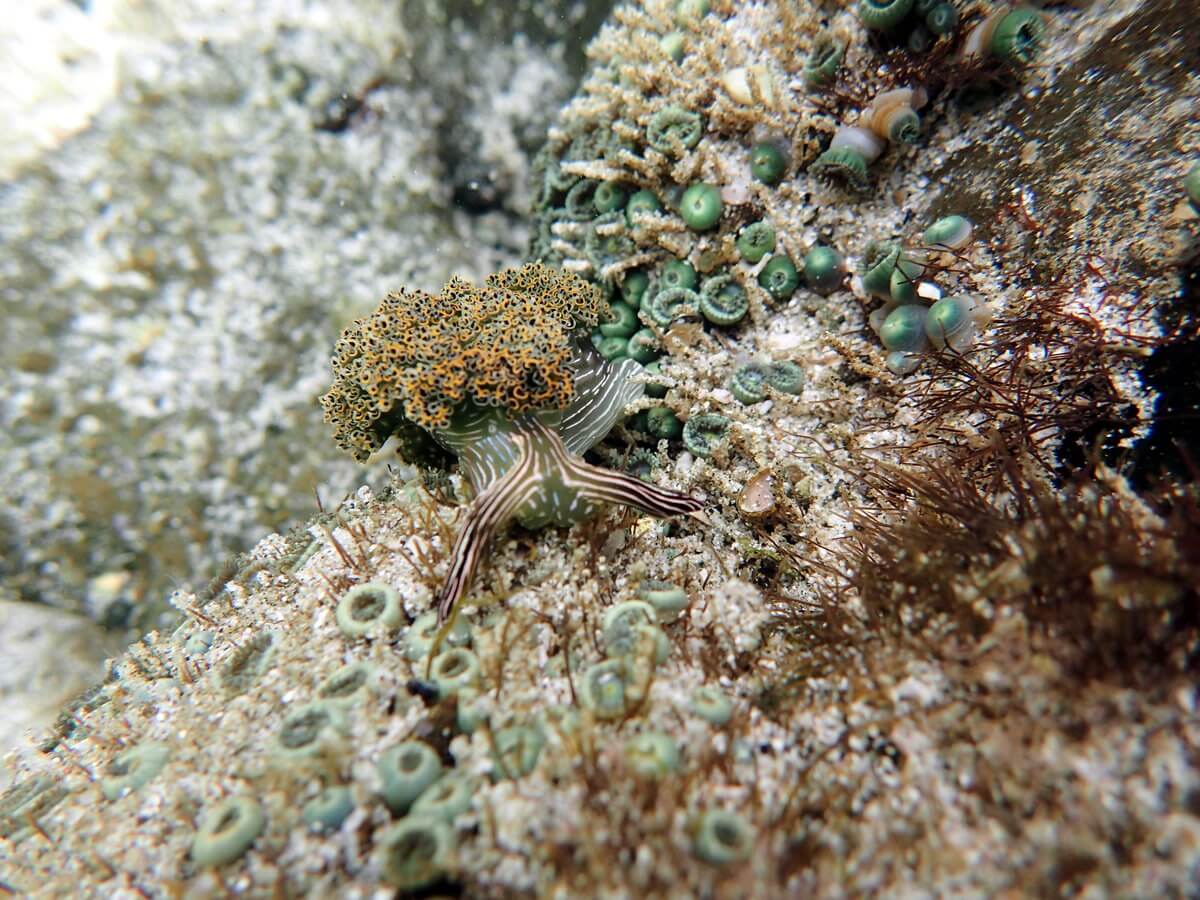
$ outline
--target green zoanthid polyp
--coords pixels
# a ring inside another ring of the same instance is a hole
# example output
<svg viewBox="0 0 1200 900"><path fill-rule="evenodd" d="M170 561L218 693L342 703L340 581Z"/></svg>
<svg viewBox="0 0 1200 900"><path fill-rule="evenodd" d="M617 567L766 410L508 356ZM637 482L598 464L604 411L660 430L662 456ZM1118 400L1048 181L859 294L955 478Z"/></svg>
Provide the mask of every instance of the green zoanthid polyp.
<svg viewBox="0 0 1200 900"><path fill-rule="evenodd" d="M492 537L512 518L531 528L573 524L591 515L605 503L625 505L658 517L698 511L702 504L692 497L646 483L635 476L586 463L580 455L603 439L623 414L626 405L642 396L641 365L628 357L606 361L587 339L607 309L599 289L580 278L535 263L490 276L482 289L456 277L437 296L410 290L389 295L375 312L346 328L336 346L333 359L334 385L320 400L339 446L365 461L397 430L418 426L455 457L476 495L452 550L450 568L437 595L438 622L444 622L465 592Z"/></svg>

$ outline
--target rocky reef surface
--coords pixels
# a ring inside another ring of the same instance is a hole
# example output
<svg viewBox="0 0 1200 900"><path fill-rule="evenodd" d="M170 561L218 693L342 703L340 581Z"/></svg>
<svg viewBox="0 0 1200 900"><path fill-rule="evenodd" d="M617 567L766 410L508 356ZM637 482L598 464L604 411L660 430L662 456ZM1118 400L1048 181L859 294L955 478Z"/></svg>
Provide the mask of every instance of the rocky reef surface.
<svg viewBox="0 0 1200 900"><path fill-rule="evenodd" d="M1113 2L1024 12L1014 60L963 56L976 32L1011 9L967 3L945 36L922 43L910 3L887 34L837 5L648 0L618 7L590 47L591 71L533 167L531 253L606 287L618 313L595 334L598 352L647 364L647 392L593 458L705 500L704 513L663 522L616 510L574 528L503 533L440 644L428 617L465 510L461 478L396 472L334 503L304 527L264 539L206 588L171 595L184 624L138 641L35 743L9 755L14 782L0 798L5 886L99 896L370 895L384 887L483 896L1065 895L1188 896L1200 861L1196 597L1200 508L1186 452L1185 362L1193 346L1197 219L1182 186L1197 147L1197 42L1185 12L1168 3ZM886 139L837 136L880 111ZM974 223L969 237L926 229L956 213ZM818 245L846 260L847 277L824 278ZM905 317L942 323L903 345ZM966 297L961 316L935 314L937 298ZM831 74L812 73L830 45L844 50ZM394 273L404 284L431 287L432 273Z"/></svg>

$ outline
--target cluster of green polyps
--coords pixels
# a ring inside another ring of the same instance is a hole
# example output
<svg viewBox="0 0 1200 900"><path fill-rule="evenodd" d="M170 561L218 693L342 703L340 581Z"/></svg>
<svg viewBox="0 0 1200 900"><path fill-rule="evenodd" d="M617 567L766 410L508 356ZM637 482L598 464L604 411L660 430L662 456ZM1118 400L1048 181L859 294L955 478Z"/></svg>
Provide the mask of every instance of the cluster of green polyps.
<svg viewBox="0 0 1200 900"><path fill-rule="evenodd" d="M476 495L452 550L450 567L438 595L438 619L443 622L466 589L490 540L505 523L515 518L528 527L573 523L591 515L603 503L623 504L655 516L667 516L698 510L701 503L677 492L655 487L633 476L587 464L579 455L600 441L644 388L632 378L643 371L633 360L604 361L586 338L606 310L600 290L581 279L535 263L489 277L482 288L454 278L438 296L418 291L390 294L375 313L350 325L339 339L333 360L334 386L320 399L339 445L364 460L397 430L417 428L455 457Z"/></svg>
<svg viewBox="0 0 1200 900"><path fill-rule="evenodd" d="M809 168L810 173L828 181L841 183L857 190L864 190L868 187L867 168L882 155L889 142L914 143L920 138L921 122L917 111L926 104L928 98L924 89L917 88L897 88L880 93L860 115L855 124L843 124L836 131L829 148L816 159Z"/></svg>
<svg viewBox="0 0 1200 900"><path fill-rule="evenodd" d="M919 53L928 51L938 39L951 39L959 24L959 11L951 0L860 0L858 7L859 17L868 28L902 38L909 51Z"/></svg>
<svg viewBox="0 0 1200 900"><path fill-rule="evenodd" d="M991 308L977 294L944 295L931 279L938 273L950 267L972 240L974 227L964 216L951 215L937 221L925 231L922 247L910 249L893 242L873 242L867 247L862 260L861 277L863 288L870 294L883 300L885 304L870 315L870 323L888 351L887 367L897 374L908 374L919 365L920 355L928 346L962 352L969 348L979 330L991 320ZM920 301L934 301L930 307Z"/></svg>

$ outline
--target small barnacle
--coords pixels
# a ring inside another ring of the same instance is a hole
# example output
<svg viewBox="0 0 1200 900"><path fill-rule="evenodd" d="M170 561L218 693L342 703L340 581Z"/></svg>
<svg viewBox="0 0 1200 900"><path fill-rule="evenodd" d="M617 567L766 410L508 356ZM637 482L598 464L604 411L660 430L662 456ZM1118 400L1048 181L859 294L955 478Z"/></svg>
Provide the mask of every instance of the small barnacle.
<svg viewBox="0 0 1200 900"><path fill-rule="evenodd" d="M475 783L471 778L459 773L451 773L440 779L420 796L412 806L411 814L418 817L427 816L443 820L451 823L459 816L469 811L477 788Z"/></svg>
<svg viewBox="0 0 1200 900"><path fill-rule="evenodd" d="M544 742L542 734L538 728L518 725L505 728L496 732L493 737L493 776L496 780L521 778L533 771L539 758Z"/></svg>
<svg viewBox="0 0 1200 900"><path fill-rule="evenodd" d="M442 776L442 764L433 748L420 740L407 740L384 751L377 761L376 770L381 782L380 794L393 813L403 816L424 792Z"/></svg>
<svg viewBox="0 0 1200 900"><path fill-rule="evenodd" d="M757 180L765 184L774 185L782 179L787 167L787 156L783 149L774 141L764 141L756 144L752 147L750 154L750 167L752 176Z"/></svg>
<svg viewBox="0 0 1200 900"><path fill-rule="evenodd" d="M641 733L629 739L624 746L624 757L626 764L637 777L649 779L659 779L677 770L679 766L679 752L677 743L669 735L655 731Z"/></svg>
<svg viewBox="0 0 1200 900"><path fill-rule="evenodd" d="M775 88L774 79L769 69L764 64L753 64L748 66L727 69L721 76L721 83L729 97L741 105L750 105L759 100L769 109L778 109L779 98Z"/></svg>
<svg viewBox="0 0 1200 900"><path fill-rule="evenodd" d="M693 845L696 856L706 862L716 865L724 865L745 860L752 853L756 832L747 821L737 814L721 810L710 810L702 814L697 824Z"/></svg>
<svg viewBox="0 0 1200 900"><path fill-rule="evenodd" d="M929 308L925 318L924 329L931 343L938 348L948 347L955 351L961 352L968 349L979 329L991 320L991 308L977 295L968 294L945 297L937 301Z"/></svg>
<svg viewBox="0 0 1200 900"><path fill-rule="evenodd" d="M915 143L920 137L920 119L916 111L924 106L928 98L926 92L920 88L896 88L877 95L862 113L861 123L881 139L892 142Z"/></svg>
<svg viewBox="0 0 1200 900"><path fill-rule="evenodd" d="M672 104L660 110L652 116L646 130L646 142L655 150L669 156L682 156L684 151L693 148L698 144L703 131L703 121L700 115Z"/></svg>
<svg viewBox="0 0 1200 900"><path fill-rule="evenodd" d="M333 363L336 381L321 401L339 444L364 460L388 438L402 420L420 427L457 460L476 495L452 549L450 568L437 595L438 621L443 623L468 586L484 550L501 527L514 518L529 528L580 522L606 503L624 504L652 515L674 515L700 509L697 500L646 483L628 474L591 465L579 456L600 441L622 416L626 404L641 396L640 365L629 358L609 363L587 342L606 306L598 288L574 276L533 264L490 276L483 288L453 278L436 297L417 291L389 295L374 314L352 324L338 342ZM652 194L638 192L625 207L628 217ZM601 340L620 343L610 355L627 353L626 339L615 335Z"/></svg>
<svg viewBox="0 0 1200 900"><path fill-rule="evenodd" d="M430 612L418 617L404 634L403 646L405 657L414 662L424 658L433 646L439 630L436 612ZM459 619L441 636L441 645L453 648L470 646L472 642L472 633L470 627L465 621Z"/></svg>
<svg viewBox="0 0 1200 900"><path fill-rule="evenodd" d="M749 300L742 285L729 275L718 275L705 280L700 293L699 310L706 320L716 325L724 327L731 326L742 320L749 309Z"/></svg>
<svg viewBox="0 0 1200 900"><path fill-rule="evenodd" d="M1000 6L972 29L965 40L961 51L962 59L969 61L982 61L993 56L1010 65L1029 65L1039 55L1046 24L1044 16L1040 11L1027 7Z"/></svg>
<svg viewBox="0 0 1200 900"><path fill-rule="evenodd" d="M902 22L913 8L914 0L860 0L858 8L859 16L864 25L872 29L885 31L894 28Z"/></svg>
<svg viewBox="0 0 1200 900"><path fill-rule="evenodd" d="M447 874L455 846L455 831L444 818L430 815L409 817L377 833L375 846L376 860L385 883L405 891L414 891L429 886Z"/></svg>
<svg viewBox="0 0 1200 900"><path fill-rule="evenodd" d="M835 78L844 56L845 43L823 33L817 40L804 65L803 74L806 85L813 89L828 86Z"/></svg>
<svg viewBox="0 0 1200 900"><path fill-rule="evenodd" d="M654 609L657 620L666 623L674 622L688 605L689 601L688 595L683 589L672 583L654 580L647 580L641 584L637 592L638 599L647 603Z"/></svg>
<svg viewBox="0 0 1200 900"><path fill-rule="evenodd" d="M732 705L728 698L719 689L709 686L703 686L694 690L689 702L689 710L715 727L723 727L730 719L732 715Z"/></svg>
<svg viewBox="0 0 1200 900"><path fill-rule="evenodd" d="M922 305L910 304L896 307L885 318L879 330L880 340L890 352L887 358L887 368L897 374L906 374L914 370L919 363L919 353L926 347L927 339L924 325L928 309Z"/></svg>
<svg viewBox="0 0 1200 900"><path fill-rule="evenodd" d="M723 208L720 191L714 184L697 183L691 185L684 191L679 204L679 215L690 228L699 231L708 230L717 224L721 216Z"/></svg>
<svg viewBox="0 0 1200 900"><path fill-rule="evenodd" d="M728 431L730 423L726 417L713 413L692 415L684 425L682 435L684 447L696 456L707 457L713 453Z"/></svg>
<svg viewBox="0 0 1200 900"><path fill-rule="evenodd" d="M101 793L109 800L114 800L126 794L137 791L161 771L170 755L169 749L166 745L155 742L145 742L117 755L112 761L100 781Z"/></svg>
<svg viewBox="0 0 1200 900"><path fill-rule="evenodd" d="M332 831L338 829L353 810L354 802L350 789L340 785L324 787L317 795L305 804L301 811L302 821L311 828L321 831Z"/></svg>
<svg viewBox="0 0 1200 900"><path fill-rule="evenodd" d="M700 297L693 289L679 287L659 289L643 306L643 310L654 324L665 329L676 319L697 314L700 303Z"/></svg>
<svg viewBox="0 0 1200 900"><path fill-rule="evenodd" d="M809 169L813 175L828 181L839 181L857 190L865 190L867 186L867 167L881 155L885 146L884 140L866 127L844 125L839 127L828 149L813 162Z"/></svg>
<svg viewBox="0 0 1200 900"><path fill-rule="evenodd" d="M774 513L776 504L775 495L775 479L771 470L765 469L758 472L747 481L738 496L737 505L740 515L749 520L761 520L769 517Z"/></svg>
<svg viewBox="0 0 1200 900"><path fill-rule="evenodd" d="M353 587L340 599L336 608L335 619L345 637L356 639L393 631L403 622L403 611L398 593L388 585L376 582L370 582Z"/></svg>
<svg viewBox="0 0 1200 900"><path fill-rule="evenodd" d="M765 256L774 251L776 244L776 237L775 230L767 220L761 220L744 226L740 231L736 240L736 246L743 259L750 263L757 263Z"/></svg>
<svg viewBox="0 0 1200 900"><path fill-rule="evenodd" d="M682 288L689 289L695 289L697 282L697 277L695 269L685 261L673 259L664 264L659 275L660 289Z"/></svg>
<svg viewBox="0 0 1200 900"><path fill-rule="evenodd" d="M799 284L799 275L794 264L788 256L780 254L770 258L759 273L757 282L776 300L784 300L791 296Z"/></svg>
<svg viewBox="0 0 1200 900"><path fill-rule="evenodd" d="M261 834L265 826L265 814L260 803L250 796L233 796L209 809L202 818L191 845L191 857L197 865L205 868L222 866L241 857Z"/></svg>
<svg viewBox="0 0 1200 900"><path fill-rule="evenodd" d="M429 675L437 686L440 697L446 697L468 687L473 687L479 682L480 666L477 656L471 651L462 647L446 650L433 659Z"/></svg>
<svg viewBox="0 0 1200 900"><path fill-rule="evenodd" d="M806 283L811 290L824 294L836 290L841 284L844 274L842 256L834 249L820 244L810 249L804 260L804 275Z"/></svg>

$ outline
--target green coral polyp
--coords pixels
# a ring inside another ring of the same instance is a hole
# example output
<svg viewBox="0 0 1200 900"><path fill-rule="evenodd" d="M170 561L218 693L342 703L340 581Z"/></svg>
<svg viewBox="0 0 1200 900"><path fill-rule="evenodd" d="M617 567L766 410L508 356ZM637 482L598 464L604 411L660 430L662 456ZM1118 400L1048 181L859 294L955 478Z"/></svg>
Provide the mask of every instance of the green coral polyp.
<svg viewBox="0 0 1200 900"><path fill-rule="evenodd" d="M410 812L415 816L427 816L451 823L458 817L471 810L476 784L468 776L452 773L441 778L423 793L414 803Z"/></svg>
<svg viewBox="0 0 1200 900"><path fill-rule="evenodd" d="M101 793L109 800L115 800L128 793L136 792L158 774L164 767L170 755L170 750L166 745L155 742L145 742L117 755L110 764L100 780Z"/></svg>
<svg viewBox="0 0 1200 900"><path fill-rule="evenodd" d="M699 311L700 297L696 292L688 288L677 287L658 290L644 306L643 310L654 324L665 329L676 319L694 315Z"/></svg>
<svg viewBox="0 0 1200 900"><path fill-rule="evenodd" d="M1027 65L1033 62L1040 53L1042 39L1045 29L1045 22L1040 11L1025 7L1012 10L999 20L992 33L989 48L992 54L1013 65Z"/></svg>
<svg viewBox="0 0 1200 900"><path fill-rule="evenodd" d="M689 264L681 260L671 260L664 264L659 276L660 289L671 289L676 288L695 289L697 282L697 276L694 268Z"/></svg>
<svg viewBox="0 0 1200 900"><path fill-rule="evenodd" d="M861 274L863 287L870 294L886 299L890 297L892 275L900 258L901 250L900 246L892 243L872 242L867 247L863 257Z"/></svg>
<svg viewBox="0 0 1200 900"><path fill-rule="evenodd" d="M647 779L660 779L678 770L680 762L678 744L669 736L660 732L643 732L628 740L624 748L625 763L636 776Z"/></svg>
<svg viewBox="0 0 1200 900"><path fill-rule="evenodd" d="M879 30L889 30L897 26L906 18L913 7L915 0L861 0L858 7L859 17L868 28Z"/></svg>
<svg viewBox="0 0 1200 900"><path fill-rule="evenodd" d="M535 768L544 744L544 738L537 728L518 725L499 730L494 734L493 773L497 779L518 779L531 773Z"/></svg>
<svg viewBox="0 0 1200 900"><path fill-rule="evenodd" d="M732 716L732 704L726 695L716 688L709 686L703 686L694 691L689 702L689 710L715 727L720 728L727 724Z"/></svg>
<svg viewBox="0 0 1200 900"><path fill-rule="evenodd" d="M756 404L766 399L766 375L763 367L755 364L748 364L736 370L730 382L730 390L738 400L744 404Z"/></svg>
<svg viewBox="0 0 1200 900"><path fill-rule="evenodd" d="M354 639L384 634L396 630L403 621L403 611L398 593L390 586L375 582L354 586L341 598L337 606L335 617L339 628L346 637Z"/></svg>
<svg viewBox="0 0 1200 900"><path fill-rule="evenodd" d="M813 247L804 258L804 275L806 283L810 289L823 294L836 290L841 284L844 273L842 257L837 251L829 247L819 245Z"/></svg>
<svg viewBox="0 0 1200 900"><path fill-rule="evenodd" d="M413 804L442 774L442 764L436 752L426 743L416 740L407 740L386 750L379 757L376 768L381 784L380 794L391 811L399 816L407 813Z"/></svg>
<svg viewBox="0 0 1200 900"><path fill-rule="evenodd" d="M622 210L627 202L627 193L624 188L614 182L603 182L596 187L593 196L593 204L596 210L602 214Z"/></svg>
<svg viewBox="0 0 1200 900"><path fill-rule="evenodd" d="M448 696L468 687L477 685L480 675L480 667L479 660L473 652L464 648L454 648L441 653L433 660L430 672L431 676L439 691L439 696Z"/></svg>
<svg viewBox="0 0 1200 900"><path fill-rule="evenodd" d="M754 145L750 153L750 167L752 176L757 180L765 184L773 185L779 182L785 173L787 166L787 158L785 153L775 142L765 141Z"/></svg>
<svg viewBox="0 0 1200 900"><path fill-rule="evenodd" d="M733 813L720 810L709 810L702 815L697 825L693 848L697 857L711 864L721 866L743 861L748 858L753 850L755 835L754 829L745 819Z"/></svg>
<svg viewBox="0 0 1200 900"><path fill-rule="evenodd" d="M758 282L775 300L784 300L791 296L799 284L799 274L788 256L778 255L772 257L759 273Z"/></svg>
<svg viewBox="0 0 1200 900"><path fill-rule="evenodd" d="M651 119L647 128L646 137L647 143L655 150L668 156L681 156L684 151L694 148L698 144L703 131L703 121L699 114L686 110L681 107L672 105L658 111Z"/></svg>
<svg viewBox="0 0 1200 900"><path fill-rule="evenodd" d="M423 658L431 651L439 629L436 612L430 612L418 617L405 633L402 643L405 657L414 662ZM441 646L448 648L469 647L473 638L470 626L459 617L441 638Z"/></svg>
<svg viewBox="0 0 1200 900"><path fill-rule="evenodd" d="M448 873L455 846L455 833L450 824L441 817L424 815L410 817L376 834L376 860L384 882L403 891L415 891L432 885Z"/></svg>
<svg viewBox="0 0 1200 900"><path fill-rule="evenodd" d="M684 192L680 200L679 208L680 216L689 227L698 231L705 231L716 226L722 214L723 208L720 190L714 185L701 183L689 186Z"/></svg>
<svg viewBox="0 0 1200 900"><path fill-rule="evenodd" d="M247 796L234 796L206 811L191 844L191 856L196 865L205 868L219 867L237 860L249 849L265 828L266 820L265 813L259 801Z"/></svg>
<svg viewBox="0 0 1200 900"><path fill-rule="evenodd" d="M820 88L831 84L835 79L844 55L845 45L826 35L821 35L805 62L803 73L805 82L811 88Z"/></svg>
<svg viewBox="0 0 1200 900"><path fill-rule="evenodd" d="M858 151L849 147L830 148L820 155L810 167L809 172L828 181L840 181L859 190L865 189L867 185L867 159Z"/></svg>
<svg viewBox="0 0 1200 900"><path fill-rule="evenodd" d="M705 280L701 289L699 301L699 310L706 320L718 326L725 327L735 325L744 318L749 309L749 299L743 286L728 275L719 275Z"/></svg>
<svg viewBox="0 0 1200 900"><path fill-rule="evenodd" d="M743 259L750 263L757 263L765 256L774 251L776 244L776 232L769 222L762 220L743 227L736 240L736 246Z"/></svg>
<svg viewBox="0 0 1200 900"><path fill-rule="evenodd" d="M338 829L353 810L354 804L352 793L348 787L338 785L324 788L301 809L301 820L311 828L321 831L332 831Z"/></svg>
<svg viewBox="0 0 1200 900"><path fill-rule="evenodd" d="M688 451L699 457L709 457L723 441L729 429L730 424L729 419L719 414L707 413L691 416L684 425L682 435L683 444Z"/></svg>
<svg viewBox="0 0 1200 900"><path fill-rule="evenodd" d="M347 724L343 708L338 704L322 701L316 701L288 712L277 735L275 752L279 756L290 761L317 757L336 739L336 735L346 731Z"/></svg>
<svg viewBox="0 0 1200 900"><path fill-rule="evenodd" d="M612 319L599 325L599 332L606 337L621 337L628 338L641 328L636 309L625 303L621 302L615 302L610 304Z"/></svg>
<svg viewBox="0 0 1200 900"><path fill-rule="evenodd" d="M630 225L634 225L639 217L646 214L652 214L660 212L662 208L661 203L655 194L648 190L641 190L636 192L630 197L625 209L626 222Z"/></svg>

